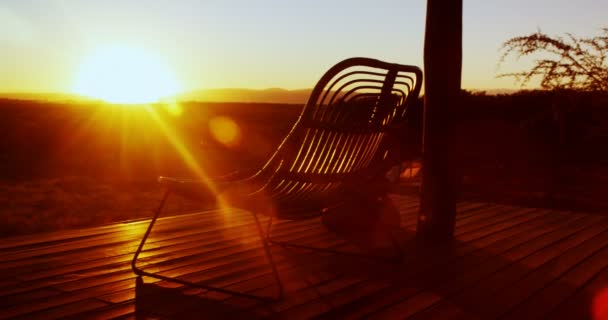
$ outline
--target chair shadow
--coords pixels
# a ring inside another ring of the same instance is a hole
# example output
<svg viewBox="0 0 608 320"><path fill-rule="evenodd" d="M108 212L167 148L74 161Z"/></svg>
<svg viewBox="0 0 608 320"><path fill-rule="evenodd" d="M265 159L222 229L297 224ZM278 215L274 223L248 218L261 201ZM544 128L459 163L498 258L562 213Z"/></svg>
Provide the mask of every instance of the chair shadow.
<svg viewBox="0 0 608 320"><path fill-rule="evenodd" d="M413 314L420 312L434 318L442 310L457 310L462 317L493 318L509 312L519 305L528 302L517 295L532 297L544 284L551 285L558 292L576 292L577 286L563 281L559 276L537 270L547 263L552 264L561 254L546 249L555 243L586 230L582 224L566 234L540 231L528 240L518 239L526 236L524 230L545 229L563 230L572 227L563 217L547 218L535 222L537 227L525 229L528 223L512 226L522 230L479 246L457 239L442 243L422 242L415 237L415 231L411 228L398 231L398 239L406 256L401 264L336 254L327 255L301 249L272 247L277 255L283 255L293 267L291 272L278 271L286 284L289 298L299 295L294 286L309 274L329 274L328 278L364 279L365 283L390 284L369 296L364 295L343 305L336 304L350 289L326 291L317 284L310 286L315 292L315 299L332 307L323 317L330 318L340 318L343 313L369 303L370 299L383 300L386 295L403 302L417 296L432 295L440 307L429 308L416 304L416 299L411 299ZM198 319L202 317L233 319L255 319L282 312L272 304L266 305L262 315L259 308L248 308L236 299L216 300L201 294L189 294L189 290L166 288L156 284L145 284L138 282L136 293L136 318L158 317L186 319ZM394 231L401 218L399 210L391 200L380 202L353 201L328 213L322 220L323 224L346 243L352 243L361 251L377 252L383 248L388 252L393 249L386 234ZM544 253L533 259L527 259L542 250L554 257L541 263ZM526 277L531 277L529 283L538 283L538 289L527 287ZM588 305L591 298L586 296L577 307ZM544 313L543 306L538 306L533 312ZM502 253L510 250L513 254L507 257ZM578 244L564 247L572 249ZM502 288L510 289L502 293ZM388 301L388 305L396 303Z"/></svg>
<svg viewBox="0 0 608 320"><path fill-rule="evenodd" d="M200 319L204 318L213 319L254 319L261 318L261 316L236 306L227 304L221 301L209 299L199 291L188 288L165 287L158 283L146 283L140 278L136 278L135 309L135 319L142 319L158 318L165 319Z"/></svg>
<svg viewBox="0 0 608 320"><path fill-rule="evenodd" d="M328 230L347 242L355 245L364 251L387 251L401 249L394 247L393 239L398 237L403 238L404 236L398 234L406 231L399 228L401 221L400 211L389 197L380 200L374 199L354 198L350 201L330 210L323 215L321 220L323 224ZM412 234L405 238L411 238Z"/></svg>
<svg viewBox="0 0 608 320"><path fill-rule="evenodd" d="M263 314L255 313L261 308L248 308L247 303L234 303L235 299L218 300L209 298L200 290L192 288L177 287L162 283L146 283L140 277L136 281L135 306L136 319L160 318L179 319L198 319L202 317L224 319L250 319L261 318L275 313L270 304ZM388 200L381 202L375 202L359 201L336 208L327 214L327 218L321 219L322 223L327 227L329 233L336 235L344 244L355 244L350 248L359 253L364 254L369 251L380 252L379 257L390 256L393 248L386 235L390 231L394 231L395 227L399 225L400 217L399 210ZM366 260L373 266L386 264L386 261L375 261L359 257L339 254L329 260L326 255L312 251L293 248L282 249L278 246L272 246L277 255L283 255L289 260L289 264L297 265L297 274L303 277L310 271L306 266L317 265L313 272L324 271L333 273L339 269L345 270L343 266L352 265L354 261L363 268ZM345 215L351 215L357 213L357 219L345 219ZM256 306L265 305L254 301ZM321 294L318 299L324 299ZM318 228L325 228L322 224ZM387 254L382 253L384 248Z"/></svg>
<svg viewBox="0 0 608 320"><path fill-rule="evenodd" d="M457 312L461 318L492 319L506 315L542 317L555 312L554 308L567 301L558 299L559 294L578 292L581 288L562 279L562 274L552 274L552 266L559 263L561 254L549 249L553 244L571 241L573 237L585 233L588 227L575 228L562 235L563 230L568 228L568 222L558 219L547 220L545 224L539 224L538 229L556 226L555 230L542 233L526 242L516 240L517 234L497 241L500 245L491 248L493 243L479 247L456 238L446 242L431 243L415 238L415 231L400 236L407 258L400 264L356 263L347 259L336 259L325 265L328 271L346 277L363 278L367 281L392 284L374 294L376 300L401 291L400 297L386 305L394 305L398 301L411 306L399 316L426 319L442 318L445 312ZM394 219L395 209L390 203L376 209L360 208L358 213L367 212L370 225L367 229L381 230L379 221ZM593 297L589 294L579 295L576 304L569 302L571 309L578 312L572 315L582 319L590 318ZM345 305L332 308L323 318L340 318L345 310L354 309L369 302L370 296L364 296ZM361 242L354 231L362 226L357 226L348 233L339 228L349 229L341 224L337 229L333 223L328 225L333 230L339 230L343 236L350 236ZM537 294L548 285L556 292L555 301ZM319 297L329 305L334 305L334 299L340 299L336 294ZM588 242L582 240L563 247L571 250ZM423 299L437 299L431 306ZM507 243L510 238L519 244L511 246ZM511 256L505 256L501 250L512 252ZM553 255L548 260L544 255ZM608 288L608 277L604 286ZM563 272L571 271L576 265ZM525 224L513 227L523 228ZM412 302L404 302L413 297ZM536 241L539 245L530 245Z"/></svg>

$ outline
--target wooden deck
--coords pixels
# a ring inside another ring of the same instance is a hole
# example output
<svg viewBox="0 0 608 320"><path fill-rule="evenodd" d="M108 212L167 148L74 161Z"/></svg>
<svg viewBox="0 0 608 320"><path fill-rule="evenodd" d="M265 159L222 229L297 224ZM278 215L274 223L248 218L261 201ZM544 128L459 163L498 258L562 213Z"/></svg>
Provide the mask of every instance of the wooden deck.
<svg viewBox="0 0 608 320"><path fill-rule="evenodd" d="M142 221L85 229L0 239L0 318L94 318L98 319L121 318L281 318L292 319L316 317L324 318L493 319L608 319L608 218L596 215L480 203L460 203L455 241L448 245L435 246L416 244L414 238L418 198L396 195L392 199L400 215L402 231L398 234L406 253L405 261L398 265L345 256L272 246L286 291L285 299L271 304L144 278L145 284L136 286L136 279L130 268L130 260L147 223ZM218 210L161 219L142 257L141 265L164 274L250 292L273 294L275 286L250 214L237 210ZM273 235L291 241L350 250L352 246L330 232L317 219L303 222L279 222ZM368 236L369 244L378 242L383 247L381 239ZM391 251L387 248L372 250L381 254Z"/></svg>

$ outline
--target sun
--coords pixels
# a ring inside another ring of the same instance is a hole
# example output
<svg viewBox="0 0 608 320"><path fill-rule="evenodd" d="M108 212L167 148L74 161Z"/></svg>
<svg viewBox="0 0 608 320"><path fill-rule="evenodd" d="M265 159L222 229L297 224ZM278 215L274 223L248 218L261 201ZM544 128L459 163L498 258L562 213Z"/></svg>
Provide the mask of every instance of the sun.
<svg viewBox="0 0 608 320"><path fill-rule="evenodd" d="M181 89L171 70L159 57L148 51L138 48L123 46L108 46L96 50L84 59L78 69L73 86L74 93L89 97L100 99L113 103L136 104L155 102L162 98L176 94Z"/></svg>

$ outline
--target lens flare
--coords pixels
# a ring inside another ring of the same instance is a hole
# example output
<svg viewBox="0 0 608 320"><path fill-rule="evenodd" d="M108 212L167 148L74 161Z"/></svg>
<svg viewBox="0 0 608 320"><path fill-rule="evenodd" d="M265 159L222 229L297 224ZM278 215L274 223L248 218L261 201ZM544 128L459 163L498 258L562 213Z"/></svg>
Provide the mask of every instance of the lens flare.
<svg viewBox="0 0 608 320"><path fill-rule="evenodd" d="M604 320L608 319L608 287L601 290L594 296L592 304L592 320Z"/></svg>
<svg viewBox="0 0 608 320"><path fill-rule="evenodd" d="M213 137L219 142L227 146L232 147L237 146L240 142L241 138L241 134L240 129L237 123L231 119L227 117L223 116L217 116L209 119L209 129Z"/></svg>

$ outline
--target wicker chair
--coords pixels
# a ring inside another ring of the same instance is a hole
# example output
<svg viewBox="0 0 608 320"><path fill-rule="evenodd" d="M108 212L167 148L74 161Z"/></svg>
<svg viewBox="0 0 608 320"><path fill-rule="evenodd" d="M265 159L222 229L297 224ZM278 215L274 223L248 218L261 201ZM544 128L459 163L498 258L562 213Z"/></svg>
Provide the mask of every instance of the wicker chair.
<svg viewBox="0 0 608 320"><path fill-rule="evenodd" d="M387 193L387 182L385 175L389 169L399 163L399 140L407 121L406 114L408 105L418 97L422 81L422 71L414 66L394 64L367 58L351 58L340 62L328 70L314 88L308 101L292 129L262 168L251 176L243 177L232 176L213 182L211 188L207 182L160 177L159 181L167 189L133 258L132 267L136 275L153 277L254 299L281 299L283 290L270 248L270 244L300 246L293 244L277 241L271 238L272 219L284 219L297 220L318 217L333 207L357 198L382 199ZM268 260L279 289L277 297L259 296L167 277L146 271L136 265L138 257L170 193L176 193L203 200L219 195L230 205L248 210L252 213ZM270 216L268 226L264 230L258 218L259 214ZM328 249L305 247L305 248L332 251Z"/></svg>

